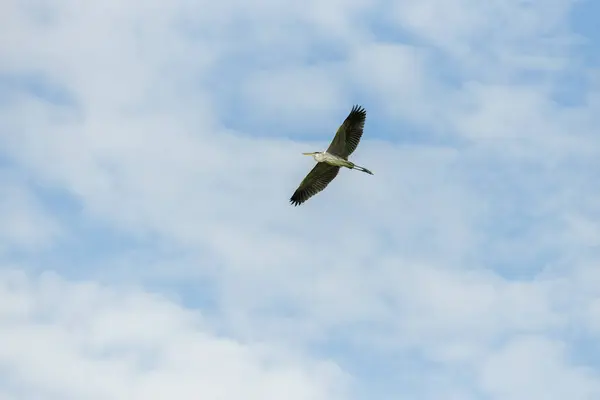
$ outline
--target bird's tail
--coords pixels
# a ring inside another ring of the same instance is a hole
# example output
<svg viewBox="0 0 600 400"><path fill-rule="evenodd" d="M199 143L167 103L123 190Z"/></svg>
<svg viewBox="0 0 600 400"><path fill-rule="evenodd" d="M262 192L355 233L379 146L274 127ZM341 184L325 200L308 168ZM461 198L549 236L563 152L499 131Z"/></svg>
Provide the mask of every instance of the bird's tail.
<svg viewBox="0 0 600 400"><path fill-rule="evenodd" d="M374 174L369 170L363 167L357 165L353 165L353 169L356 169L369 174L372 175Z"/></svg>

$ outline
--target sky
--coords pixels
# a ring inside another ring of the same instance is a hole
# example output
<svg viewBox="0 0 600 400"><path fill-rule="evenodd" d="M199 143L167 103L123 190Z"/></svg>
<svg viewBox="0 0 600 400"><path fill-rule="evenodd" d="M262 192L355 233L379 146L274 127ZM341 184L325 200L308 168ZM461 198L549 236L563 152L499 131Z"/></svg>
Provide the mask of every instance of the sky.
<svg viewBox="0 0 600 400"><path fill-rule="evenodd" d="M564 0L326 0L297 3L268 0L164 1L4 0L0 8L0 400L58 399L355 400L377 399L458 400L600 399L600 42L599 2ZM288 200L315 160L300 153L324 150L354 103L367 108L364 138L350 160L375 172L373 176L344 169L326 190L296 208Z"/></svg>

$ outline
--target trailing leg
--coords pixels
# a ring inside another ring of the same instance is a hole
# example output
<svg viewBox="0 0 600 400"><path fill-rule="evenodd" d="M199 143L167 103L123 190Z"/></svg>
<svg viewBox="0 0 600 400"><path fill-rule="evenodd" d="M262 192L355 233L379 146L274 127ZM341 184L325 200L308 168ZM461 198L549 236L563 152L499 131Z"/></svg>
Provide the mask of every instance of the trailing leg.
<svg viewBox="0 0 600 400"><path fill-rule="evenodd" d="M356 169L363 172L367 173L371 175L373 175L373 173L369 170L361 166L360 166L353 164L352 169Z"/></svg>

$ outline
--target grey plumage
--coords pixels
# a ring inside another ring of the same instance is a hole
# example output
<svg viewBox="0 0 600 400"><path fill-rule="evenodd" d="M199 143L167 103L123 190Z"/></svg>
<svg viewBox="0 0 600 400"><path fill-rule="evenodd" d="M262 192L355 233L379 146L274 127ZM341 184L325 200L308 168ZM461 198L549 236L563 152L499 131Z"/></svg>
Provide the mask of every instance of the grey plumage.
<svg viewBox="0 0 600 400"><path fill-rule="evenodd" d="M295 206L300 205L313 196L325 189L330 182L337 176L341 167L345 167L351 169L356 169L372 175L372 172L365 168L348 161L348 157L355 151L362 137L366 118L366 111L362 106L355 105L337 131L335 136L326 151L321 152L303 153L305 155L312 155L317 162L315 166L303 180L290 199L291 204Z"/></svg>

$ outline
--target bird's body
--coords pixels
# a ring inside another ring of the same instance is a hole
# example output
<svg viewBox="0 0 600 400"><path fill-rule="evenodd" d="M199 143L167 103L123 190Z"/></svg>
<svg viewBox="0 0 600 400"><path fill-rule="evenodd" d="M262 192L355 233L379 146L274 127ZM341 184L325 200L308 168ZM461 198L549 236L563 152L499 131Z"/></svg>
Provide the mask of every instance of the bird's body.
<svg viewBox="0 0 600 400"><path fill-rule="evenodd" d="M308 153L303 153L306 155L312 155L314 159L318 162L326 163L332 166L341 167L345 167L351 169L356 169L363 170L368 173L372 175L372 172L362 167L358 166L351 162L343 158L327 152L326 150L322 152Z"/></svg>
<svg viewBox="0 0 600 400"><path fill-rule="evenodd" d="M351 168L352 163L346 160L341 157L331 154L325 151L321 152L317 152L312 154L315 161L320 162L324 162L330 165L341 167L347 167Z"/></svg>
<svg viewBox="0 0 600 400"><path fill-rule="evenodd" d="M359 166L347 160L349 156L356 149L362 136L366 115L364 108L358 106L354 106L347 117L338 129L336 134L330 145L326 151L307 153L302 154L313 156L317 164L304 179L298 188L291 197L290 202L296 206L304 202L325 188L337 175L341 167L358 170L373 175L371 171L363 167Z"/></svg>

